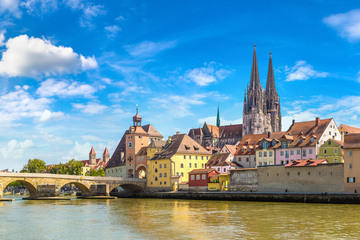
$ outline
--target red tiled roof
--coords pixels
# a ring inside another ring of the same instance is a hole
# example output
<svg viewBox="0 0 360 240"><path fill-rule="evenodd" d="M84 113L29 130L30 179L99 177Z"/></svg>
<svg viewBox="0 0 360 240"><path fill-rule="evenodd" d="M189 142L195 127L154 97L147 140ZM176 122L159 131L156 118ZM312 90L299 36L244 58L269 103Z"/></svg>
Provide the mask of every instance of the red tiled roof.
<svg viewBox="0 0 360 240"><path fill-rule="evenodd" d="M231 145L227 144L223 147L226 147L233 156L235 155L237 146L235 145Z"/></svg>
<svg viewBox="0 0 360 240"><path fill-rule="evenodd" d="M231 162L230 161L226 162L227 159L228 161L230 154L231 153L222 153L220 154L213 154L210 158L206 164L207 167L218 166L227 166L231 164Z"/></svg>
<svg viewBox="0 0 360 240"><path fill-rule="evenodd" d="M220 138L240 138L241 140L242 135L243 125L241 124L235 124L233 125L228 125L220 126L219 128L219 132Z"/></svg>
<svg viewBox="0 0 360 240"><path fill-rule="evenodd" d="M340 123L339 129L343 129L347 131L346 132L350 134L355 133L360 133L360 128L355 127L347 125L341 124Z"/></svg>
<svg viewBox="0 0 360 240"><path fill-rule="evenodd" d="M320 164L325 164L329 163L327 159L312 159L310 160L296 160L292 161L284 166L287 167L303 167L312 166L316 166Z"/></svg>
<svg viewBox="0 0 360 240"><path fill-rule="evenodd" d="M218 174L220 173L215 169L209 168L206 169L195 169L189 172L189 174L197 174L206 173L210 173L214 171Z"/></svg>
<svg viewBox="0 0 360 240"><path fill-rule="evenodd" d="M235 156L242 155L251 155L255 154L255 150L259 145L259 144L262 139L267 137L267 134L246 134L242 139L236 150Z"/></svg>
<svg viewBox="0 0 360 240"><path fill-rule="evenodd" d="M92 146L90 153L88 154L96 154L93 147Z"/></svg>
<svg viewBox="0 0 360 240"><path fill-rule="evenodd" d="M109 154L109 152L107 148L108 147L106 147L103 154L106 155L104 154Z"/></svg>

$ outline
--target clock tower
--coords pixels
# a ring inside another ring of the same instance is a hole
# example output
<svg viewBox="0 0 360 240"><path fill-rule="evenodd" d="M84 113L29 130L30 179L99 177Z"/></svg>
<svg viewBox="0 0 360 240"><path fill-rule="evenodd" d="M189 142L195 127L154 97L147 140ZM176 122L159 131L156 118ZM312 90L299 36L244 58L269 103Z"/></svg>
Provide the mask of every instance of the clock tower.
<svg viewBox="0 0 360 240"><path fill-rule="evenodd" d="M141 125L142 118L138 113L138 108L136 108L136 114L133 118L133 124L134 125L130 126L129 130L125 136L126 140L126 161L127 177L132 178L138 177L136 175L136 156L141 148L143 147L147 147L149 143L149 133L145 132Z"/></svg>

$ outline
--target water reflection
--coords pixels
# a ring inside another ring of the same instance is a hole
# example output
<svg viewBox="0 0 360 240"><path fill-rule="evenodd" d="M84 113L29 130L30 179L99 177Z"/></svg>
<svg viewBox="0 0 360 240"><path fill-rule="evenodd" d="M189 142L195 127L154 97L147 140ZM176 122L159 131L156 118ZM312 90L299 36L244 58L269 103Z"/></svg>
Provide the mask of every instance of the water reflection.
<svg viewBox="0 0 360 240"><path fill-rule="evenodd" d="M92 239L106 238L111 239L119 238L124 239L211 239L215 238L232 239L358 239L360 232L360 205L337 205L286 203L232 202L218 201L202 201L147 199L86 200L82 200L58 201L29 201L17 200L13 202L0 202L0 239L6 239L10 237L14 239Z"/></svg>

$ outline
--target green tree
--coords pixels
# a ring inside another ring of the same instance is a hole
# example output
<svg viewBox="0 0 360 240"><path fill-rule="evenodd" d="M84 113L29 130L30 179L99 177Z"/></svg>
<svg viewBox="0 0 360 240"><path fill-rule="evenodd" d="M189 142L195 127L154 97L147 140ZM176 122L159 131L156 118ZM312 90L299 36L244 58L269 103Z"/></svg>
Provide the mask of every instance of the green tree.
<svg viewBox="0 0 360 240"><path fill-rule="evenodd" d="M71 160L67 163L66 164L68 168L67 174L74 175L81 175L82 171L83 163L79 161L77 161L74 159Z"/></svg>
<svg viewBox="0 0 360 240"><path fill-rule="evenodd" d="M91 169L89 174L85 174L87 175L94 176L100 176L105 177L105 173L103 169L104 168L99 168L99 169L97 172L95 169Z"/></svg>
<svg viewBox="0 0 360 240"><path fill-rule="evenodd" d="M46 172L47 167L44 161L36 158L32 159L29 159L27 164L25 165L21 171L21 172L34 173L41 173Z"/></svg>

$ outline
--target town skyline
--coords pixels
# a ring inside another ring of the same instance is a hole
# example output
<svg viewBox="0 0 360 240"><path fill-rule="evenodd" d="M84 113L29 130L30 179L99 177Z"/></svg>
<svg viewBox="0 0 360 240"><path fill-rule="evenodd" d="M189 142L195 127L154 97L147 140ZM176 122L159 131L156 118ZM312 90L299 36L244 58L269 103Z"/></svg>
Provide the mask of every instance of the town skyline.
<svg viewBox="0 0 360 240"><path fill-rule="evenodd" d="M302 4L283 2L276 5L261 1L246 4L233 1L227 3L199 2L194 5L187 1L180 5L159 1L148 3L141 2L93 1L38 1L0 1L1 22L0 103L1 146L0 151L0 169L7 168L20 170L30 157L44 159L48 164L68 161L73 158L80 160L87 159L92 145L99 156L107 146L112 155L125 130L130 127L137 103L144 123L151 123L166 138L178 132L188 133L189 129L199 127L205 122L215 125L218 103L220 107L221 125L242 123L243 101L245 89L250 80L253 45L256 44L261 85L265 86L270 51L272 52L275 80L282 107L282 130L287 131L293 118L297 121L310 121L318 117L335 119L337 126L342 123L360 127L358 106L360 101L358 89L360 83L358 60L360 33L360 10L356 8L356 2L324 4L320 1L310 2L306 7Z"/></svg>

